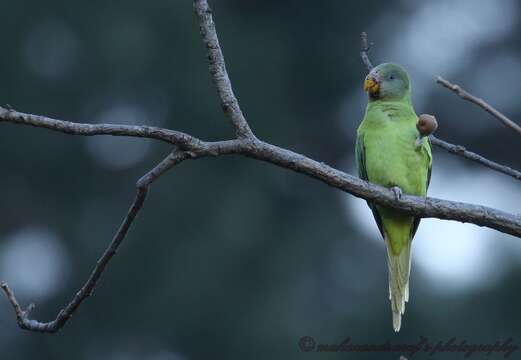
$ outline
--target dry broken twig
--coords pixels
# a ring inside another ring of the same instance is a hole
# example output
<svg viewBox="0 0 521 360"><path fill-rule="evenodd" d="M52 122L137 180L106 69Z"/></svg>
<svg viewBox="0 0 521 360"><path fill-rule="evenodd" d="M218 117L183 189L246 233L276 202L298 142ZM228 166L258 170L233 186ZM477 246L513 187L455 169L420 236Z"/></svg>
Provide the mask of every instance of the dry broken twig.
<svg viewBox="0 0 521 360"><path fill-rule="evenodd" d="M136 196L127 214L109 246L98 261L87 281L70 302L52 321L44 323L28 318L33 305L23 311L13 292L5 283L0 284L15 311L18 324L23 329L40 332L53 333L62 328L71 316L91 293L110 260L114 256L125 237L133 221L142 207L151 184L167 171L185 160L232 154L237 154L263 161L307 175L353 195L379 204L408 212L421 217L428 217L472 223L481 226L485 226L502 232L521 237L521 216L478 205L405 195L397 199L392 191L380 186L367 182L322 163L286 149L268 143L256 138L243 115L233 91L228 75L209 6L206 0L194 0L194 8L199 20L202 38L207 49L210 72L226 115L235 128L236 138L231 140L207 142L187 134L167 129L145 126L131 126L108 124L99 124L95 125L75 123L22 113L9 108L0 108L0 122L5 122L33 126L74 135L92 136L97 135L126 136L149 138L169 143L175 146L175 150L136 183Z"/></svg>
<svg viewBox="0 0 521 360"><path fill-rule="evenodd" d="M360 36L361 38L361 42L360 55L364 64L365 64L366 68L370 71L372 70L373 66L368 55L369 49L370 51L370 46L368 42L368 37L366 32L362 32Z"/></svg>

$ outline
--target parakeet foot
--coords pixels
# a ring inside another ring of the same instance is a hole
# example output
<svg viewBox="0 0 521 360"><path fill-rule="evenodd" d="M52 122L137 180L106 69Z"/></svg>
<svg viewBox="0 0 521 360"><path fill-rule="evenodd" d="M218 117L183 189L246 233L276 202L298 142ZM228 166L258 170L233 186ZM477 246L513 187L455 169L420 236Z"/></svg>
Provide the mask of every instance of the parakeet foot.
<svg viewBox="0 0 521 360"><path fill-rule="evenodd" d="M393 192L396 200L400 200L402 195L402 191L399 186L394 186L389 189Z"/></svg>
<svg viewBox="0 0 521 360"><path fill-rule="evenodd" d="M423 138L422 136L418 136L418 137L415 142L415 149L418 150L421 148L423 142Z"/></svg>

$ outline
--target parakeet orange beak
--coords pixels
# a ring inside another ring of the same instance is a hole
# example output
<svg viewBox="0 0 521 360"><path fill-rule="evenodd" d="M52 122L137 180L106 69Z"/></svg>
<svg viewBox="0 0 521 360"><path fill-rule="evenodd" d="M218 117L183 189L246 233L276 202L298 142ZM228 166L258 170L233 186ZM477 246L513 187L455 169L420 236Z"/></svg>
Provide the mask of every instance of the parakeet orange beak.
<svg viewBox="0 0 521 360"><path fill-rule="evenodd" d="M364 91L368 92L371 96L373 96L377 95L380 89L380 83L377 74L371 73L370 72L365 79L364 84Z"/></svg>

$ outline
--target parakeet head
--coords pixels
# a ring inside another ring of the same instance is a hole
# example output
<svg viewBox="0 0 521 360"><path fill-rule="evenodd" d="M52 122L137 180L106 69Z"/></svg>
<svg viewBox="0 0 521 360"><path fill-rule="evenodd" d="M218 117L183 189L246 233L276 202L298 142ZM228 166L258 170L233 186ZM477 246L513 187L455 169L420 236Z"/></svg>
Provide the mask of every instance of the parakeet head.
<svg viewBox="0 0 521 360"><path fill-rule="evenodd" d="M410 80L408 75L404 68L397 64L389 63L385 63L379 65L372 69L365 79L364 84L364 90L368 92L369 98L371 100L399 100L410 94Z"/></svg>

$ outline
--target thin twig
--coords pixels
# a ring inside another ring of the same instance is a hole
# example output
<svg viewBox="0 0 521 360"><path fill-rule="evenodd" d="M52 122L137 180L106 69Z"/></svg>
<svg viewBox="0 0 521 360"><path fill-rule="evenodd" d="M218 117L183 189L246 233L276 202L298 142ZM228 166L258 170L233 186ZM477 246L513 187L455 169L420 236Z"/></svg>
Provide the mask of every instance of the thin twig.
<svg viewBox="0 0 521 360"><path fill-rule="evenodd" d="M366 32L363 32L360 34L361 40L360 55L362 59L362 60L366 67L368 71L372 70L373 66L369 58L368 53L370 49L370 46L368 42L368 37Z"/></svg>
<svg viewBox="0 0 521 360"><path fill-rule="evenodd" d="M34 305L30 305L28 309L23 311L16 298L13 292L5 282L0 285L6 294L8 299L15 311L18 325L23 329L36 332L49 333L54 333L61 329L76 311L84 300L91 295L99 279L110 261L117 251L124 239L131 225L144 204L150 185L164 173L174 166L190 157L187 153L176 150L170 154L155 167L140 179L136 185L136 196L127 214L109 246L97 262L91 274L88 279L82 287L75 295L67 306L60 311L54 320L47 322L42 322L35 320L29 318L30 312Z"/></svg>
<svg viewBox="0 0 521 360"><path fill-rule="evenodd" d="M497 119L507 127L514 131L519 135L521 135L521 127L516 123L482 99L475 96L462 89L459 85L453 84L439 76L438 75L436 82L440 84L453 92L463 99L475 104L493 116Z"/></svg>
<svg viewBox="0 0 521 360"><path fill-rule="evenodd" d="M235 95L227 72L224 58L219 41L212 16L212 12L206 0L194 0L194 9L200 21L200 30L203 42L206 46L209 63L209 69L214 83L217 89L223 110L230 119L236 130L236 134L237 138L253 138L254 136L242 112L237 99Z"/></svg>
<svg viewBox="0 0 521 360"><path fill-rule="evenodd" d="M488 168L507 175L512 177L518 180L521 180L521 172L504 165L502 165L487 159L480 155L473 152L467 150L463 146L451 144L435 137L431 134L430 139L432 144L437 146L451 153L456 154L470 160L478 163Z"/></svg>

